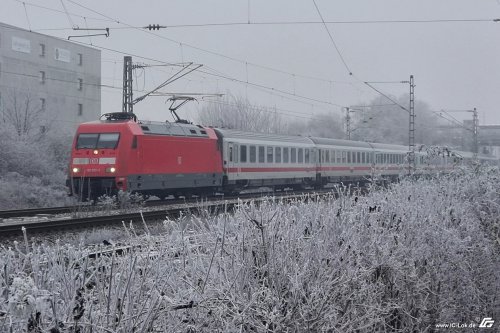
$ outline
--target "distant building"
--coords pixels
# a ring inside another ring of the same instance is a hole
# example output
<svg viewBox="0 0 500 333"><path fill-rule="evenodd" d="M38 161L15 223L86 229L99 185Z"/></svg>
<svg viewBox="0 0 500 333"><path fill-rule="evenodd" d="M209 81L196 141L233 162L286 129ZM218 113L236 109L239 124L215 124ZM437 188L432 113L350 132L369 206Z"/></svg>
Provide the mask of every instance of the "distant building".
<svg viewBox="0 0 500 333"><path fill-rule="evenodd" d="M33 115L28 119L37 130L73 132L79 123L98 119L100 115L101 99L101 51L65 40L29 31L16 27L0 23L0 121L12 121L13 114L29 113Z"/></svg>

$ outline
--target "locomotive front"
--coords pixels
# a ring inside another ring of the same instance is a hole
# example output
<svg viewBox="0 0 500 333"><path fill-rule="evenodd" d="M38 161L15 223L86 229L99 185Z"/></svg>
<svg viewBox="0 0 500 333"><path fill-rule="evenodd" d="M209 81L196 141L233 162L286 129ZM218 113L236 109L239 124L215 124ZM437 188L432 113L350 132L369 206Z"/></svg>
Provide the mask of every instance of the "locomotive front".
<svg viewBox="0 0 500 333"><path fill-rule="evenodd" d="M67 183L69 189L70 195L76 195L81 200L94 200L103 195L111 195L115 194L120 190L126 190L126 169L127 149L122 148L131 145L133 140L130 126L131 121L127 120L113 121L106 120L102 121L81 124L78 129L73 142L70 164L69 165L69 175Z"/></svg>

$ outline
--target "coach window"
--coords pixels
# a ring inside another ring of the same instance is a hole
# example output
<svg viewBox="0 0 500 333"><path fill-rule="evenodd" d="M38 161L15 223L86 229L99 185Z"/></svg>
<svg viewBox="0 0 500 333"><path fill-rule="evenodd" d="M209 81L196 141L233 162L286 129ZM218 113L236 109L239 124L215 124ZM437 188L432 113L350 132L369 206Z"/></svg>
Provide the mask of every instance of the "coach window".
<svg viewBox="0 0 500 333"><path fill-rule="evenodd" d="M275 147L275 162L277 163L281 163L281 147Z"/></svg>
<svg viewBox="0 0 500 333"><path fill-rule="evenodd" d="M305 163L308 163L306 164L310 163L310 153L309 149L305 149Z"/></svg>
<svg viewBox="0 0 500 333"><path fill-rule="evenodd" d="M298 151L298 163L303 163L303 148L299 148Z"/></svg>
<svg viewBox="0 0 500 333"><path fill-rule="evenodd" d="M229 148L229 161L232 162L233 160L233 148L231 145Z"/></svg>
<svg viewBox="0 0 500 333"><path fill-rule="evenodd" d="M255 163L256 161L256 146L250 146L250 152L249 150L250 156L250 161L251 163Z"/></svg>
<svg viewBox="0 0 500 333"><path fill-rule="evenodd" d="M265 163L265 147L261 146L258 147L259 151L259 163Z"/></svg>
<svg viewBox="0 0 500 333"><path fill-rule="evenodd" d="M291 153L290 151L291 157L291 163L296 163L296 148L291 148Z"/></svg>
<svg viewBox="0 0 500 333"><path fill-rule="evenodd" d="M283 163L289 163L289 149L288 147L284 147L283 150Z"/></svg>
<svg viewBox="0 0 500 333"><path fill-rule="evenodd" d="M267 147L267 163L273 163L273 149L274 151L273 147Z"/></svg>
<svg viewBox="0 0 500 333"><path fill-rule="evenodd" d="M246 163L247 161L247 146L245 145L241 145L240 148L240 162L242 163Z"/></svg>
<svg viewBox="0 0 500 333"><path fill-rule="evenodd" d="M325 161L326 163L330 163L330 151L328 150L324 151L326 152Z"/></svg>

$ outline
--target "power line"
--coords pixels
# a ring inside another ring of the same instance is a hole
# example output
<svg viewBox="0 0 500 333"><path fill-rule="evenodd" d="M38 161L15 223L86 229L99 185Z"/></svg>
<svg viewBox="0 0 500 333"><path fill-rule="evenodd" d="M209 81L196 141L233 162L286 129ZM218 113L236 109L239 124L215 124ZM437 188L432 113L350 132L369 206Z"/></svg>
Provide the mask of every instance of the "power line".
<svg viewBox="0 0 500 333"><path fill-rule="evenodd" d="M249 65L260 68L289 75L293 77L301 77L318 81L327 82L331 84L336 83L347 83L345 82L337 82L330 80L323 79L310 76L296 74L273 68L256 64L208 50L204 49L188 44L181 43L177 41L140 28L134 27L128 24L115 19L90 8L82 5L72 0L65 0L98 15L105 17L105 18L118 24L126 25L129 28L138 30L151 34L156 37L178 44L183 45L204 52L225 58L237 62L247 65ZM291 95L306 99L312 101L328 104L334 105L339 107L343 107L341 105L333 103L310 98L294 94L273 88L267 87L262 85L258 85L261 87L266 89L270 89L274 92L277 91L283 93L287 95ZM237 79L232 79L225 77L225 78L234 81ZM146 59L148 58L138 56L142 58ZM102 47L98 48L107 49ZM87 43L81 43L88 45ZM96 45L90 44L90 45L94 46ZM121 52L119 52L125 54L127 53ZM208 73L206 74L213 75Z"/></svg>
<svg viewBox="0 0 500 333"><path fill-rule="evenodd" d="M374 87L369 83L368 82L364 82L366 85L378 93L386 98L392 102L396 105L397 105L402 109L408 112L409 112L409 110L390 97Z"/></svg>
<svg viewBox="0 0 500 333"><path fill-rule="evenodd" d="M193 49L210 54L224 58L238 63L250 65L251 66L285 74L292 76L302 77L303 78L320 81L332 83L343 84L348 84L348 82L334 81L322 78L306 75L293 73L271 67L250 62L240 59L225 55L220 53L205 49L189 44L183 43L179 41L160 35L151 31L143 29L142 27L133 26L122 21L118 20L87 7L80 4L72 0L65 0L70 2L95 14L100 15L104 17L110 21L126 26L125 30L126 29L132 29L147 33L159 38L169 41L176 44L186 46ZM120 29L118 28L110 28L113 29Z"/></svg>
<svg viewBox="0 0 500 333"><path fill-rule="evenodd" d="M166 29L181 28L226 27L239 26L286 25L317 25L322 24L345 25L368 24L417 24L440 23L495 23L500 22L500 19L495 18L491 19L442 19L420 20L365 20L343 21L316 21L278 21L246 22L233 22L211 23L187 24L165 25L161 25L161 27ZM116 27L110 28L117 30L134 29L145 28L141 26L131 26L129 27ZM46 29L38 29L49 31L68 30L68 28L48 28ZM25 4L29 5L55 11L60 12L49 8L27 3ZM102 21L115 22L114 20L105 19ZM74 16L84 17L75 14L71 14Z"/></svg>
<svg viewBox="0 0 500 333"><path fill-rule="evenodd" d="M320 10L315 1L316 0L312 0L317 11L329 36L332 43L347 71L352 77L352 72L346 62L331 33L322 15Z"/></svg>
<svg viewBox="0 0 500 333"><path fill-rule="evenodd" d="M18 0L11 0L22 4L46 10L60 13L65 14L65 12L57 9L46 7L41 5L35 4L29 2ZM105 19L103 19L91 17L86 17L93 20L110 22L114 22L116 21ZM84 16L68 12L70 15L82 18L84 18ZM68 30L68 28L63 28L61 29L55 29L58 30ZM39 29L39 31L44 30L52 30L50 29Z"/></svg>
<svg viewBox="0 0 500 333"><path fill-rule="evenodd" d="M280 93L289 96L293 96L307 100L312 101L323 104L336 106L339 107L343 107L342 105L327 101L323 100L316 99L305 96L299 95L272 87L250 82L245 82L247 81L234 78L221 74L212 73L202 70L198 70L198 72L228 80L233 82L237 82L243 84L247 84L251 86L258 87L268 90L274 93ZM93 46L98 48L112 52L121 54L130 55L143 59L160 63L169 64L173 66L179 66L179 64L173 63L166 63L163 61L148 57L146 57L135 54L128 53L121 51L93 44ZM88 43L77 41L73 42L78 43L84 45L89 45ZM288 98L293 101L294 99L284 96L284 98ZM204 66L210 69L210 67Z"/></svg>

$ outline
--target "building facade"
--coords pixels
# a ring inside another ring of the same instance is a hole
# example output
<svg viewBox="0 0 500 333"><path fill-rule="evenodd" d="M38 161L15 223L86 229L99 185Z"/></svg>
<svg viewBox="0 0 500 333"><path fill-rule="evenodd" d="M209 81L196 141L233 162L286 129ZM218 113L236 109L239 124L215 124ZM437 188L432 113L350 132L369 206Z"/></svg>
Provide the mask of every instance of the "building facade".
<svg viewBox="0 0 500 333"><path fill-rule="evenodd" d="M14 125L19 132L51 131L71 133L75 130L79 123L98 119L101 113L101 54L100 50L50 36L32 32L12 26L0 23L0 121Z"/></svg>

